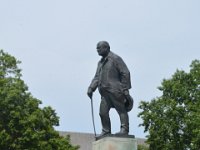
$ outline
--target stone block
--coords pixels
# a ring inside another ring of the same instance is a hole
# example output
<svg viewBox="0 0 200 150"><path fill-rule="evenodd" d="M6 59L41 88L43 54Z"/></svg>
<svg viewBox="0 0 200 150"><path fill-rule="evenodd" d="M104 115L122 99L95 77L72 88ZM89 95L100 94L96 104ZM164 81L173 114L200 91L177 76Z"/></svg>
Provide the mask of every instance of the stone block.
<svg viewBox="0 0 200 150"><path fill-rule="evenodd" d="M137 142L135 138L121 137L105 137L103 138L98 140L92 143L92 150L137 150Z"/></svg>

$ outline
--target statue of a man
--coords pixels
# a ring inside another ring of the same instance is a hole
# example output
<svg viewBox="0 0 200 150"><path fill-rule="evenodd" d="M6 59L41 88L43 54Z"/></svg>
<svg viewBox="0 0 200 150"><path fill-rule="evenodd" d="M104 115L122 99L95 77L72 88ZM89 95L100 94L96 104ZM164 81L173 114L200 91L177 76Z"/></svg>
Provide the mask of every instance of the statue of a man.
<svg viewBox="0 0 200 150"><path fill-rule="evenodd" d="M101 60L98 63L98 65L96 73L88 89L87 95L91 98L92 98L93 93L96 89L98 87L99 92L101 96L100 110L99 114L101 119L102 127L102 132L99 136L104 136L110 134L111 134L111 125L110 121L109 112L111 108L115 108L118 114L119 114L121 125L121 130L117 133L115 134L120 135L128 135L129 131L129 120L128 113L132 108L133 104L133 100L129 94L129 89L131 88L130 73L126 65L120 56L117 55L110 51L110 47L108 42L104 41L100 41L97 45L97 51L100 56L102 56Z"/></svg>

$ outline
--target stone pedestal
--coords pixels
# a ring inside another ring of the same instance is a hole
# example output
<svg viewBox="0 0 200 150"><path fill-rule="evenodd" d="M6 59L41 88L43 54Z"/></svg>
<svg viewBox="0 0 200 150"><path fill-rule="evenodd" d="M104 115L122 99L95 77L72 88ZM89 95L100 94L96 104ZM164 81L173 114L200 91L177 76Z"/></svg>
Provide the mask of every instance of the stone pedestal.
<svg viewBox="0 0 200 150"><path fill-rule="evenodd" d="M100 139L97 141L93 142L92 146L92 150L137 150L137 142L135 138L121 137L105 137L101 139Z"/></svg>

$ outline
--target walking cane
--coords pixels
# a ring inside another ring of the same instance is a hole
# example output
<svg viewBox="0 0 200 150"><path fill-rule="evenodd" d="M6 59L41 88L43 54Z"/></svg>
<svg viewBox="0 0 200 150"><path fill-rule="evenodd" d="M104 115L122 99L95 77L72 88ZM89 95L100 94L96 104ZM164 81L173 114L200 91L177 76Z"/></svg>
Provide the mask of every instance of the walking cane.
<svg viewBox="0 0 200 150"><path fill-rule="evenodd" d="M96 132L95 127L94 114L93 104L93 100L91 96L91 107L92 119L94 131L95 138L96 140Z"/></svg>

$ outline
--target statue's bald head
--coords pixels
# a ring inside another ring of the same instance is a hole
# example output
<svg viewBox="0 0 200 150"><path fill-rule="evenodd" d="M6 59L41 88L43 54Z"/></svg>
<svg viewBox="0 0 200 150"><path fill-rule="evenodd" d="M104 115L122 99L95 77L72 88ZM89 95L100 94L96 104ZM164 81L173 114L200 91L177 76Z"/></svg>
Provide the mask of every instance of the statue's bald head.
<svg viewBox="0 0 200 150"><path fill-rule="evenodd" d="M105 57L109 54L110 50L110 47L108 42L106 41L101 41L97 43L97 51L100 56Z"/></svg>
<svg viewBox="0 0 200 150"><path fill-rule="evenodd" d="M108 42L106 41L100 41L97 43L97 47L101 47L100 46L104 48L105 48L110 51L110 46Z"/></svg>

